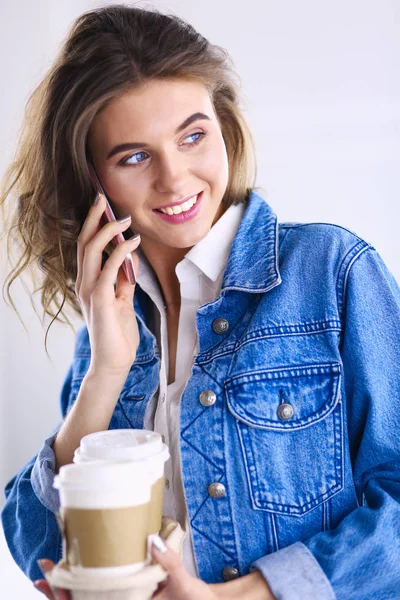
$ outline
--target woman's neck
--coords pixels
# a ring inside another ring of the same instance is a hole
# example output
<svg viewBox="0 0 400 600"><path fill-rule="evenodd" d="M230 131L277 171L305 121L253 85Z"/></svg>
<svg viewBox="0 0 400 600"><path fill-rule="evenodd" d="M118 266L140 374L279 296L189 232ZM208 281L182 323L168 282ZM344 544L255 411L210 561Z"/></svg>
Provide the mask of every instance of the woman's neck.
<svg viewBox="0 0 400 600"><path fill-rule="evenodd" d="M190 248L173 248L166 246L161 246L150 239L146 238L141 241L141 249L154 271L160 285L165 304L174 312L180 308L181 297L180 292L180 284L175 271L177 265L186 255Z"/></svg>

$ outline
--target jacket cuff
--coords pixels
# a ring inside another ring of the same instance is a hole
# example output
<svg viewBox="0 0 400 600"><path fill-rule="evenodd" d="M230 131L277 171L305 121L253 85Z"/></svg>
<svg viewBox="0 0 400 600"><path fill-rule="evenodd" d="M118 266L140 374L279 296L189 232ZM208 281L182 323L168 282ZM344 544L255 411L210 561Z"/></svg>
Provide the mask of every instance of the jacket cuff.
<svg viewBox="0 0 400 600"><path fill-rule="evenodd" d="M251 564L250 571L259 570L266 580L277 600L303 600L310 597L314 600L336 600L336 595L326 575L313 555L303 543L298 542L259 559Z"/></svg>
<svg viewBox="0 0 400 600"><path fill-rule="evenodd" d="M60 426L52 435L45 440L37 456L31 472L31 485L39 501L49 510L54 513L58 513L60 508L59 495L59 491L52 487L55 475L55 455L51 447L59 430Z"/></svg>

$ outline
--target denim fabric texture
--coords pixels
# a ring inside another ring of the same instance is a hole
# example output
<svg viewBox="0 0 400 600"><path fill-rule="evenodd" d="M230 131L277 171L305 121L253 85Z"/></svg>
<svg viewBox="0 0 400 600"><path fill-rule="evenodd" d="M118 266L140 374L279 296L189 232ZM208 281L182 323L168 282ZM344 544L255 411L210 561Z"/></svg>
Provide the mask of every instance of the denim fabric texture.
<svg viewBox="0 0 400 600"><path fill-rule="evenodd" d="M196 323L200 348L181 399L180 440L183 480L199 576L207 582L223 582L223 569L233 566L241 576L256 568L265 575L277 600L386 600L400 598L400 290L375 249L350 231L336 225L287 223L278 225L276 217L263 198L252 192L230 252L219 297L198 309ZM8 483L2 521L9 548L16 562L31 580L41 577L35 561L43 557L60 560L61 541L54 513L58 508L57 497L49 492L54 475L53 432L37 455ZM155 337L146 324L149 297L137 286L135 304L140 333L140 346L111 420L109 429L146 427L159 383L159 351ZM84 325L78 332L73 360L61 391L61 411L64 418L74 403L90 363L89 333ZM225 485L226 495L214 499L207 490L213 481ZM216 403L204 407L198 398L205 389L216 393ZM216 333L215 320L223 318L229 325Z"/></svg>

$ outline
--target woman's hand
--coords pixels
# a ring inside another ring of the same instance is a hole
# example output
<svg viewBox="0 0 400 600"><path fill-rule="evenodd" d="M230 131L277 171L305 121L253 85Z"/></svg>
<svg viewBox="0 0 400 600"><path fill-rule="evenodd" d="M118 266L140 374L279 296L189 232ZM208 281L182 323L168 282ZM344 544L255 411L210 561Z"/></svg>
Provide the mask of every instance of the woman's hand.
<svg viewBox="0 0 400 600"><path fill-rule="evenodd" d="M264 578L258 571L229 582L209 585L197 578L192 577L185 569L180 556L165 544L158 535L152 545L151 552L153 557L164 569L168 574L167 580L161 583L153 596L153 600L217 600L221 599L238 600L276 600Z"/></svg>
<svg viewBox="0 0 400 600"><path fill-rule="evenodd" d="M50 600L70 600L70 595L68 591L60 588L52 589L46 579L41 579L34 582L34 587L43 594ZM42 559L40 562L40 567L44 574L51 570L54 566L53 561L46 559Z"/></svg>
<svg viewBox="0 0 400 600"><path fill-rule="evenodd" d="M101 219L105 209L105 198L101 194L97 203L91 206L77 241L77 276L75 291L81 306L90 337L91 353L90 371L120 376L126 375L135 359L139 340L139 335L133 302L135 287L127 279L121 267L126 255L136 249L140 242L140 237L135 240L127 240L115 248L101 269L103 252L117 233L121 233L129 227L130 219L122 223L115 221L102 226ZM134 253L133 260L136 274L139 267L139 258ZM113 288L116 280L116 289Z"/></svg>

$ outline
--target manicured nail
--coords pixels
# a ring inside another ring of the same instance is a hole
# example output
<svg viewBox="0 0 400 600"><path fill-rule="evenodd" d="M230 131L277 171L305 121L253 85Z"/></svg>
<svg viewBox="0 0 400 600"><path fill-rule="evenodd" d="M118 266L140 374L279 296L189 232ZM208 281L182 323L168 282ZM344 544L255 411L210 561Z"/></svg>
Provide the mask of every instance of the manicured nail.
<svg viewBox="0 0 400 600"><path fill-rule="evenodd" d="M121 224L126 222L131 219L131 216L129 215L127 216L126 216L120 219L118 219L118 222L121 223Z"/></svg>
<svg viewBox="0 0 400 600"><path fill-rule="evenodd" d="M159 552L163 553L167 552L168 549L161 537L157 534L154 534L151 539L151 542Z"/></svg>
<svg viewBox="0 0 400 600"><path fill-rule="evenodd" d="M139 241L141 238L140 234L135 234L135 235L128 239L128 241L133 242Z"/></svg>
<svg viewBox="0 0 400 600"><path fill-rule="evenodd" d="M97 204L99 200L101 195L100 192L98 192L94 200L93 204L96 205L97 205Z"/></svg>

